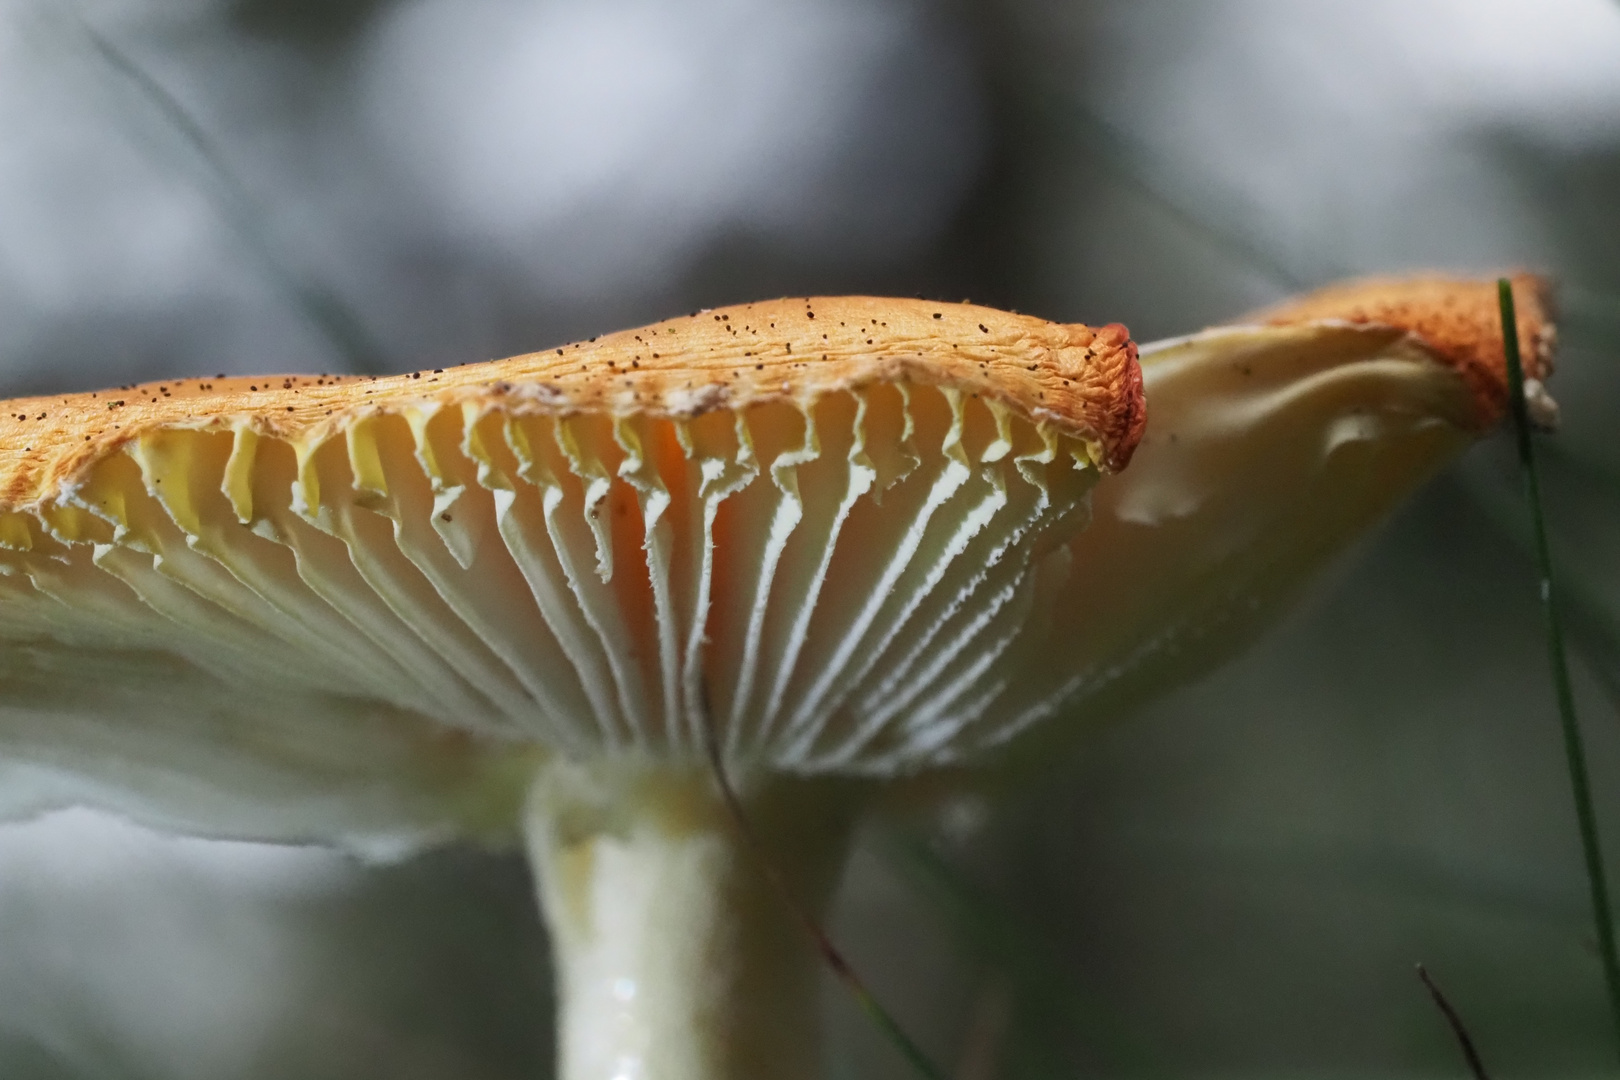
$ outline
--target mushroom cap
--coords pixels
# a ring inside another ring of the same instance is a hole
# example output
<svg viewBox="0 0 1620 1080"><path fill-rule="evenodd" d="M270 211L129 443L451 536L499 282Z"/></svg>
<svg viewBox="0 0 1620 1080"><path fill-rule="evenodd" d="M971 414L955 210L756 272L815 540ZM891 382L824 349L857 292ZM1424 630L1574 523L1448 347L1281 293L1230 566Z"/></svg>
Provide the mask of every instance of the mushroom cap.
<svg viewBox="0 0 1620 1080"><path fill-rule="evenodd" d="M1253 320L1275 327L1314 322L1334 322L1370 328L1386 327L1403 331L1420 347L1463 378L1475 396L1475 427L1490 429L1504 417L1509 398L1496 281L1436 275L1404 278L1378 277L1350 281L1331 286L1258 313ZM1522 272L1511 275L1522 361L1526 379L1543 380L1552 373L1557 338L1550 285L1540 276Z"/></svg>
<svg viewBox="0 0 1620 1080"><path fill-rule="evenodd" d="M190 380L0 403L0 749L0 811L87 800L191 831L374 844L504 827L538 761L551 754L686 761L700 755L707 723L737 766L811 773L893 773L961 755L984 738L1043 631L1095 478L1127 463L1144 424L1140 368L1124 328L1063 325L968 305L855 297L791 299L720 309L510 360L382 379L296 376Z"/></svg>
<svg viewBox="0 0 1620 1080"><path fill-rule="evenodd" d="M256 433L299 443L318 442L372 412L453 406L514 411L689 419L713 410L799 402L876 383L916 382L979 394L1084 442L1108 471L1124 468L1145 424L1134 346L1123 326L1066 325L973 305L858 296L783 299L712 310L496 362L379 378L340 375L186 378L84 394L15 399L0 406L0 509L24 507L54 497L91 463L152 430L248 424Z"/></svg>
<svg viewBox="0 0 1620 1080"><path fill-rule="evenodd" d="M1151 423L1128 472L1102 479L1094 491L1092 524L1065 544L1072 564L1056 604L1052 657L1024 688L1021 711L1001 728L1004 739L1053 716L1088 722L1113 717L1198 676L1245 648L1277 619L1323 567L1504 416L1508 388L1495 281L1435 277L1381 279L1340 284L1258 314L1250 322L1147 345L1140 352ZM1521 353L1527 381L1549 376L1555 339L1545 282L1520 274L1514 280ZM1033 758L1048 749L1045 739L1022 740L1017 757ZM1055 733L1074 724L1046 724Z"/></svg>

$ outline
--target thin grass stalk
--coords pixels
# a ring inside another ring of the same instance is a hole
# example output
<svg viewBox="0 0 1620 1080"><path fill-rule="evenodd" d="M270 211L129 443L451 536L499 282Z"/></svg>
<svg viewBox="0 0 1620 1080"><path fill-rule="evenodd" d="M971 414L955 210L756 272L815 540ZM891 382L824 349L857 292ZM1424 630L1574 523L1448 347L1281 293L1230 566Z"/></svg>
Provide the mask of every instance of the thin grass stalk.
<svg viewBox="0 0 1620 1080"><path fill-rule="evenodd" d="M1482 1058L1461 1016L1421 962L1416 967L1416 974L1426 989L1431 999L1444 1018L1456 1041L1474 1080L1490 1080Z"/></svg>
<svg viewBox="0 0 1620 1080"><path fill-rule="evenodd" d="M1498 280L1499 299L1514 428L1530 511L1541 602L1545 614L1548 652L1590 892L1592 912L1616 1039L1616 1050L1620 1053L1620 966L1597 821L1592 799L1583 738L1578 721L1553 582L1550 546L1541 502L1539 478L1519 347L1514 299L1509 279Z"/></svg>

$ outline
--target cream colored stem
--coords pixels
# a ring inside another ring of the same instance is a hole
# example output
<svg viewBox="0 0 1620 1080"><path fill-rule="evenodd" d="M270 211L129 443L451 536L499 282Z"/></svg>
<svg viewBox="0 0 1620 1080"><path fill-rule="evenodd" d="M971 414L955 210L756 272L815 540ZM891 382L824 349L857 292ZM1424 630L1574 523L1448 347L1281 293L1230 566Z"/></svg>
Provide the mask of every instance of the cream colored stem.
<svg viewBox="0 0 1620 1080"><path fill-rule="evenodd" d="M703 768L550 765L536 782L526 821L528 848L551 937L559 1002L559 1080L811 1080L820 1074L819 961L794 912L760 871L755 857ZM861 793L844 782L775 779L743 790L745 812L760 842L805 907L818 916L825 909L844 861Z"/></svg>

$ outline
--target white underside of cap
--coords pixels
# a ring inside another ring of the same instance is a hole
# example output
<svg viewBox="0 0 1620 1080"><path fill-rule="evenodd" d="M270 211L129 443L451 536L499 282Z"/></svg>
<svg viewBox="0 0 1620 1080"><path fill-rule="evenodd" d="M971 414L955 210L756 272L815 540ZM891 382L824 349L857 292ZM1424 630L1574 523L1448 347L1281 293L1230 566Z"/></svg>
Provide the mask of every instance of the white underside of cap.
<svg viewBox="0 0 1620 1080"><path fill-rule="evenodd" d="M297 805L353 802L366 829L395 819L426 831L465 826L434 819L487 810L464 793L526 755L697 760L710 724L721 749L739 765L804 773L893 773L961 759L999 738L1007 698L1042 657L1042 629L1095 473L1080 447L982 400L932 386L879 385L799 404L713 411L685 421L422 407L367 417L322 443L296 446L251 432L172 430L149 434L100 464L58 503L0 521L0 746L7 755L93 778L98 793L127 786L131 808L187 803L186 784L277 804L290 832L320 832L320 814Z"/></svg>

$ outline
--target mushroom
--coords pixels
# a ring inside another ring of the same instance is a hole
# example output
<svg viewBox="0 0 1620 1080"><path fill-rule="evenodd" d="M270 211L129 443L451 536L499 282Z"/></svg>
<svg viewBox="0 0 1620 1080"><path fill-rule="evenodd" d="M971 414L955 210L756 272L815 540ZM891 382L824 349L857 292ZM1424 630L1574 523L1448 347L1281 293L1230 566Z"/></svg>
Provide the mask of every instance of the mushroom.
<svg viewBox="0 0 1620 1080"><path fill-rule="evenodd" d="M1472 285L1391 288L1404 304L1354 307L1362 293L1146 350L1153 423L1139 463L1120 475L1143 431L1141 368L1123 327L1065 326L973 306L865 298L793 299L721 309L507 361L380 380L298 377L178 382L0 404L0 813L85 801L178 830L397 851L448 837L524 838L552 936L560 998L559 1074L566 1078L813 1076L817 1070L816 959L787 908L751 860L750 832L809 911L825 909L860 814L881 796L992 756L1027 728L1066 731L1128 690L1144 694L1233 622L1259 623L1317 564L1501 413L1500 349L1474 320L1456 342L1422 320L1472 298ZM733 821L707 761L712 751L739 793L750 833ZM1531 341L1543 338L1540 308L1524 305ZM1083 532L1095 484L1098 523Z"/></svg>
<svg viewBox="0 0 1620 1080"><path fill-rule="evenodd" d="M1135 348L1122 327L1067 326L974 306L858 298L791 299L716 310L506 361L377 380L320 377L190 380L4 403L0 431L0 731L12 810L82 800L178 830L393 851L453 835L524 836L552 934L561 1002L560 1073L567 1078L812 1076L816 1068L816 959L754 863L710 775L710 748L723 759L755 832L810 909L829 898L860 807L879 781L984 736L1020 651L1036 648L1068 537L1082 527L1095 478L1125 464L1145 422ZM973 645L947 678L894 664L924 620Z"/></svg>

